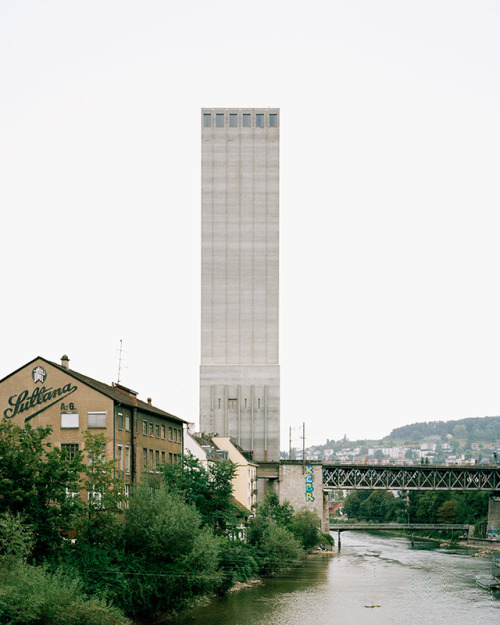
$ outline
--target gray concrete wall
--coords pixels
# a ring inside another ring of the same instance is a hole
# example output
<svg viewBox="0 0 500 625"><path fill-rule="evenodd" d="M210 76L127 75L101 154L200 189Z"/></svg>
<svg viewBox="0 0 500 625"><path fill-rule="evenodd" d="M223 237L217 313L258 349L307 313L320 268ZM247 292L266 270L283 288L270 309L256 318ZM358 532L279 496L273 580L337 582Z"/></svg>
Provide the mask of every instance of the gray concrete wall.
<svg viewBox="0 0 500 625"><path fill-rule="evenodd" d="M488 513L487 532L489 537L494 537L495 535L496 539L500 539L500 493L495 493L495 495L491 495L489 499L489 508Z"/></svg>
<svg viewBox="0 0 500 625"><path fill-rule="evenodd" d="M202 109L202 217L200 417L200 428L205 432L234 437L243 448L253 450L256 460L279 460L279 413L280 391L279 354L279 109ZM243 126L243 115L249 115L250 127ZM275 115L276 127L270 126L270 115ZM263 127L257 125L257 115L262 115ZM211 124L205 126L205 117L209 115ZM237 121L236 127L230 126L230 118Z"/></svg>
<svg viewBox="0 0 500 625"><path fill-rule="evenodd" d="M326 492L323 491L322 472L322 464L317 462L306 462L305 467L301 462L295 461L288 462L283 460L280 464L279 491L279 498L280 502L289 501L292 506L296 511L302 508L313 510L317 513L321 523L321 530L325 533L329 533L328 508L326 504Z"/></svg>

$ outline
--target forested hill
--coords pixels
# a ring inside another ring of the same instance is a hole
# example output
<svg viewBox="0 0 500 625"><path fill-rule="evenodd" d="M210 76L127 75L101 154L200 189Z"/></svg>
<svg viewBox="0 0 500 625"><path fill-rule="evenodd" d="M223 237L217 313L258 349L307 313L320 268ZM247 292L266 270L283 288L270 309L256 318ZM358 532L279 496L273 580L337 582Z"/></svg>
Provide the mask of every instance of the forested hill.
<svg viewBox="0 0 500 625"><path fill-rule="evenodd" d="M431 436L438 436L442 437L448 435L464 438L469 437L474 440L487 440L494 441L500 439L500 416L494 416L496 417L466 418L458 420L445 421L436 421L416 423L396 428L391 431L390 438L419 440Z"/></svg>

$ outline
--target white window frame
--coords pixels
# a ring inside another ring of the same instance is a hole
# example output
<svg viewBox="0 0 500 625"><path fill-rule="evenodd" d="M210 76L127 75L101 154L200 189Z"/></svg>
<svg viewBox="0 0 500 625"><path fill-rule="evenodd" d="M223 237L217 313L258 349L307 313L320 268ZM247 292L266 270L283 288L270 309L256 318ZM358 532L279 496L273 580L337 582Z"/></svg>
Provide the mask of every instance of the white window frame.
<svg viewBox="0 0 500 625"><path fill-rule="evenodd" d="M130 474L131 466L131 450L130 446L126 445L125 448L125 454L124 459L125 465L125 472L126 474Z"/></svg>

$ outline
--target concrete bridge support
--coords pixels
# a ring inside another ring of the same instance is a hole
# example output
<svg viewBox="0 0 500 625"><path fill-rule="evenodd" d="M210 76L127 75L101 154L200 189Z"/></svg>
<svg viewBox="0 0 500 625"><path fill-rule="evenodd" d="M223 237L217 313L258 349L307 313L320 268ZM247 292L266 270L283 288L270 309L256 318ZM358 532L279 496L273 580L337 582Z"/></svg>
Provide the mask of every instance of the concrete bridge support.
<svg viewBox="0 0 500 625"><path fill-rule="evenodd" d="M488 537L493 539L500 540L500 492L495 492L490 495L489 502L488 516L487 529L487 533Z"/></svg>

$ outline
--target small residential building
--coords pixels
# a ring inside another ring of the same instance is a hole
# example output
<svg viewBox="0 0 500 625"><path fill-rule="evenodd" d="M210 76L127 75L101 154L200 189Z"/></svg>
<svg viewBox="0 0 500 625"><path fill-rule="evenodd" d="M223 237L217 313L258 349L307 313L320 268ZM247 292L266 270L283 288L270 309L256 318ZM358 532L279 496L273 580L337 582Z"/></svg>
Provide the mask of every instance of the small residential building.
<svg viewBox="0 0 500 625"><path fill-rule="evenodd" d="M203 433L195 431L195 423L188 423L184 438L184 453L193 455L206 469L210 464L224 460L228 460L228 452L218 448L209 436Z"/></svg>
<svg viewBox="0 0 500 625"><path fill-rule="evenodd" d="M235 478L233 479L234 497L237 501L249 511L254 512L257 502L257 470L258 464L248 459L241 448L236 444L231 441L230 437L225 437L215 436L211 438L219 450L227 452L229 460L238 466Z"/></svg>
<svg viewBox="0 0 500 625"><path fill-rule="evenodd" d="M185 421L154 406L150 398L145 402L139 400L137 392L119 384L109 385L70 369L68 356L62 356L61 365L39 356L0 380L0 413L2 418L8 419L22 427L29 425L34 428L50 426L52 430L49 440L53 446L66 450L69 457L84 449L84 432L101 433L106 437L105 458L117 460L119 472L124 480L124 494L128 495L131 484L140 479L143 474L156 472L163 463L175 463L183 453L183 428Z"/></svg>

